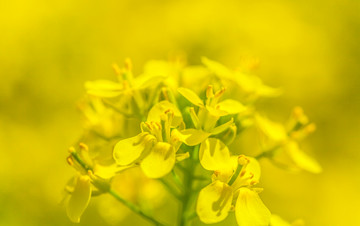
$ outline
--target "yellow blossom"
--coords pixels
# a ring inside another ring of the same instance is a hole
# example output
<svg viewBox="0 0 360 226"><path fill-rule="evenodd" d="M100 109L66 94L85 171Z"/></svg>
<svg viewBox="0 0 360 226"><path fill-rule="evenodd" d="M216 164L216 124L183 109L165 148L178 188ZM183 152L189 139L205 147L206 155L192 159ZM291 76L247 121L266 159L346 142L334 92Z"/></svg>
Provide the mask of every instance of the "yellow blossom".
<svg viewBox="0 0 360 226"><path fill-rule="evenodd" d="M182 121L181 114L174 105L166 101L162 101L157 104L150 110L147 122L141 124L142 132L137 136L121 140L115 145L113 155L115 160L118 165L123 166L138 163L146 175L151 178L159 178L164 176L172 170L176 161L176 153L181 144L177 135L178 133L176 127L180 126Z"/></svg>
<svg viewBox="0 0 360 226"><path fill-rule="evenodd" d="M203 101L196 93L189 89L181 87L177 90L183 97L198 108L197 114L193 107L189 108L189 113L195 128L191 128L187 129L181 131L182 136L180 137L183 142L188 145L191 146L197 145L210 136L219 134L234 126L234 122L232 118L227 122L220 125L216 126L219 119L223 116L234 115L238 114L243 113L248 109L239 102L235 100L229 99L219 102L220 99L225 91L225 87L214 93L212 85L207 87L206 94L206 101Z"/></svg>
<svg viewBox="0 0 360 226"><path fill-rule="evenodd" d="M227 216L234 199L236 199L235 206L235 214L238 225L243 226L251 225L260 226L268 225L270 221L270 212L258 196L259 189L252 186L257 184L260 177L260 167L256 159L241 155L237 157L231 156L227 147L219 139L209 138L201 144L200 155L200 162L205 169L214 171L212 183L201 190L198 197L196 210L200 220L206 223L215 223L224 220Z"/></svg>
<svg viewBox="0 0 360 226"><path fill-rule="evenodd" d="M298 143L315 129L314 124L309 123L308 118L304 114L301 108L297 107L294 110L287 124L287 128L281 124L271 121L263 116L257 115L255 117L255 121L261 135L264 152L265 155L269 155L273 160L279 162L279 161L284 162L280 158L285 154L289 159L290 157L293 166L287 161L284 163L280 163L287 165L291 169L300 169L315 173L320 173L322 169L318 162L301 150Z"/></svg>

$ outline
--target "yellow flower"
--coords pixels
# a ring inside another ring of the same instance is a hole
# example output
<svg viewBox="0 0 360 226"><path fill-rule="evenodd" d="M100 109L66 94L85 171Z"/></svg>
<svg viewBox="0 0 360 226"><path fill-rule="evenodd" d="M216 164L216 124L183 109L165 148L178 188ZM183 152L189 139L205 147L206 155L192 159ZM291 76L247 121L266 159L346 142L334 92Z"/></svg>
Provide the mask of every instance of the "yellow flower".
<svg viewBox="0 0 360 226"><path fill-rule="evenodd" d="M113 176L117 171L122 170L118 168L110 166L105 167L98 164L95 160L90 157L89 152L87 145L80 143L80 148L77 152L73 147L70 149L71 155L67 159L68 163L72 166L77 170L77 175L71 180L69 182L65 188L69 195L66 206L66 211L68 216L70 220L77 223L80 222L80 218L83 213L87 207L90 201L91 195L94 192L101 193L106 191L108 187L104 185L98 176L105 178L109 178ZM94 190L92 183L96 183L98 188Z"/></svg>
<svg viewBox="0 0 360 226"><path fill-rule="evenodd" d="M73 188L72 189L69 185L67 189L71 192L71 195L66 206L66 211L68 216L70 220L76 223L80 223L80 218L83 213L88 205L90 201L92 191L91 186L90 178L88 176L84 175L80 175L75 178L75 184Z"/></svg>
<svg viewBox="0 0 360 226"><path fill-rule="evenodd" d="M300 149L298 142L305 138L309 134L314 131L316 125L309 123L308 118L304 114L301 108L297 107L294 110L287 124L287 129L281 124L271 121L263 116L257 115L255 117L255 121L260 133L262 139L263 149L265 150L264 155L268 155L275 162L282 165L286 165L288 169L296 170L300 169L315 173L320 173L322 169L318 162ZM288 158L290 158L292 163L286 160ZM283 157L285 160L282 160Z"/></svg>
<svg viewBox="0 0 360 226"><path fill-rule="evenodd" d="M200 162L203 167L208 170L214 171L212 183L201 190L198 197L196 209L198 215L201 221L205 223L214 223L222 221L228 216L228 212L231 210L233 201L235 200L235 214L238 225L243 226L251 225L258 226L265 226L269 224L271 215L270 212L260 199L258 193L261 189L252 187L258 182L260 175L260 167L256 159L250 157L246 157L242 155L238 156L231 156L227 147L220 140L213 138L209 138L201 144L200 151Z"/></svg>
<svg viewBox="0 0 360 226"><path fill-rule="evenodd" d="M111 138L120 136L123 137L129 136L129 134L134 134L134 128L133 124L139 123L139 120L131 120L127 118L122 114L120 114L112 108L107 107L100 97L92 96L88 96L78 103L78 107L81 111L84 117L84 126L88 135L95 135L101 138L109 139Z"/></svg>
<svg viewBox="0 0 360 226"><path fill-rule="evenodd" d="M261 80L257 77L253 75L243 74L240 70L234 71L231 70L219 63L211 60L207 58L203 57L202 60L203 64L219 78L223 83L227 84L234 89L235 92L240 92L241 96L247 101L251 101L255 100L260 97L272 97L277 96L281 94L281 90L264 85Z"/></svg>
<svg viewBox="0 0 360 226"><path fill-rule="evenodd" d="M229 99L219 102L220 99L225 91L224 88L214 93L212 85L207 87L206 94L207 98L205 102L194 92L192 90L182 87L177 90L187 100L198 108L197 114L192 106L189 110L190 116L195 128L186 129L181 131L181 140L186 144L190 146L196 145L200 143L210 136L219 134L234 126L233 119L232 119L227 122L220 125L216 126L219 119L223 116L240 114L245 112L247 108L239 102L235 100Z"/></svg>
<svg viewBox="0 0 360 226"><path fill-rule="evenodd" d="M131 62L128 58L125 62L125 67L120 69L117 65L114 65L114 69L118 76L118 82L103 80L89 81L85 83L85 87L89 95L103 98L104 103L120 112L126 116L133 115L144 115L151 106L152 103L157 94L157 90L155 87L159 85L166 77L152 74L145 74L141 76L134 77L132 73L132 66Z"/></svg>
<svg viewBox="0 0 360 226"><path fill-rule="evenodd" d="M182 117L180 112L174 105L167 101L163 101L156 104L149 112L147 122L141 124L142 132L137 136L121 140L115 145L114 149L113 156L117 164L121 166L125 166L138 163L147 177L154 178L161 178L170 172L173 168L175 164L177 155L175 155L181 144L178 137L178 133L176 128L182 124Z"/></svg>

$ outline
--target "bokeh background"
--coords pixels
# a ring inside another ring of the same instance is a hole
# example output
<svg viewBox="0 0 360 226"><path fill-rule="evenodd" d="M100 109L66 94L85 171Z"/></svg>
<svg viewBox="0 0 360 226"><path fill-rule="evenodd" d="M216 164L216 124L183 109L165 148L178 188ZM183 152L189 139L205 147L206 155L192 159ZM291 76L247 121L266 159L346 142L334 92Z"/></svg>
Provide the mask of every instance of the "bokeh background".
<svg viewBox="0 0 360 226"><path fill-rule="evenodd" d="M125 57L132 57L135 72L140 73L145 62L151 59L165 59L178 54L186 54L189 64L199 64L201 55L219 61L232 68L236 68L243 56L254 56L260 58L261 66L256 73L270 85L283 88L285 94L278 98L261 101L258 108L266 111L273 120L285 121L292 107L300 105L319 128L304 144L306 150L318 159L325 170L321 175L314 175L307 173L293 174L277 169L266 161L262 162L263 168L262 185L265 189L261 196L269 209L290 221L301 217L309 225L360 225L358 214L360 199L360 116L360 0L306 0L302 1L272 0L243 1L233 0L167 1L163 0L79 1L12 0L0 2L0 219L0 225L72 225L60 203L63 186L74 172L65 162L68 147L81 135L81 120L75 104L84 94L83 83L88 80L114 78L111 66L113 62L121 63ZM100 215L94 198L82 219L81 225L108 225ZM122 225L142 224L147 222L131 214Z"/></svg>

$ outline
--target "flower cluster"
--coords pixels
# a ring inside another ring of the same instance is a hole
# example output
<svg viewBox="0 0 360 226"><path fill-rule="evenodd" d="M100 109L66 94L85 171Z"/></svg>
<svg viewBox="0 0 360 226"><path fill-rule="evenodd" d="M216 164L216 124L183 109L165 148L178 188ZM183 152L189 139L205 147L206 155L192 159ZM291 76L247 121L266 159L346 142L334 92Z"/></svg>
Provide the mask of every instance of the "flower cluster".
<svg viewBox="0 0 360 226"><path fill-rule="evenodd" d="M260 98L277 96L281 94L281 90L264 85L260 79L248 72L258 61L250 61L237 70L231 70L217 62L203 58L203 66L187 66L180 59L172 62L150 61L145 67L144 73L134 77L130 60L126 60L123 68L114 65L118 81L99 80L85 83L87 95L78 105L84 116L84 134L80 139L78 148L71 147L68 162L78 173L66 187L66 203L68 216L74 222L78 223L92 196L107 193L136 213L153 223L163 225L161 216L154 217L142 206L139 198L126 199L126 192L116 192L125 189L134 191L128 177L127 182L123 184L119 183L124 175L134 175L130 178L145 186L155 181L161 183L162 187L181 202L177 225L184 225L196 217L205 223L215 223L223 220L233 211L239 226L291 225L279 217L271 213L260 198L259 194L263 189L259 187L261 168L258 159L267 158L277 165L290 170L306 170L313 173L321 173L321 167L316 161L300 149L300 141L313 131L315 127L299 107L295 108L287 123L283 125L269 120L255 109L256 101ZM245 156L234 143L239 135L251 127L256 127L260 141L261 154ZM143 190L140 192L159 195L156 205L161 205L159 193ZM155 202L153 196L147 202ZM131 197L142 197L138 194Z"/></svg>

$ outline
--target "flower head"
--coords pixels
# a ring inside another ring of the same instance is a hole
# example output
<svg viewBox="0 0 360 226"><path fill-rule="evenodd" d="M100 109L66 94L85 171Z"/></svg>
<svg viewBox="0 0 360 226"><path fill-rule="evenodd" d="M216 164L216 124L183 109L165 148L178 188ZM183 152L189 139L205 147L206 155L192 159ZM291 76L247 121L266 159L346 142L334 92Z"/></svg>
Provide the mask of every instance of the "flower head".
<svg viewBox="0 0 360 226"><path fill-rule="evenodd" d="M251 225L268 225L270 221L270 212L259 198L258 193L261 189L252 187L257 184L260 177L260 166L256 159L241 155L237 157L231 156L227 147L219 139L209 138L201 144L200 155L200 162L205 169L213 171L212 183L201 190L198 198L196 210L200 220L206 223L214 223L219 222L225 219L231 209L234 201L235 214L237 221L240 226Z"/></svg>
<svg viewBox="0 0 360 226"><path fill-rule="evenodd" d="M225 88L223 88L214 93L213 88L210 84L206 90L206 100L204 101L194 92L192 90L185 88L179 88L178 91L183 97L198 108L197 113L194 107L189 107L189 114L195 128L186 129L181 131L181 138L184 143L190 146L196 145L200 143L207 138L213 135L217 135L229 129L234 129L234 122L233 118L224 123L217 125L220 118L224 116L233 116L247 111L247 108L239 102L235 100L231 99L227 99L223 101L219 101L225 92Z"/></svg>
<svg viewBox="0 0 360 226"><path fill-rule="evenodd" d="M118 165L123 166L134 164L139 164L145 174L151 178L159 178L164 176L172 170L176 161L176 153L181 144L178 135L177 129L182 123L182 117L180 112L174 105L167 101L162 101L155 105L149 112L147 122L141 124L142 132L136 136L121 140L115 145L113 155L115 160Z"/></svg>

